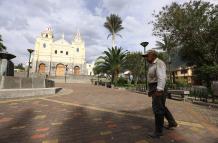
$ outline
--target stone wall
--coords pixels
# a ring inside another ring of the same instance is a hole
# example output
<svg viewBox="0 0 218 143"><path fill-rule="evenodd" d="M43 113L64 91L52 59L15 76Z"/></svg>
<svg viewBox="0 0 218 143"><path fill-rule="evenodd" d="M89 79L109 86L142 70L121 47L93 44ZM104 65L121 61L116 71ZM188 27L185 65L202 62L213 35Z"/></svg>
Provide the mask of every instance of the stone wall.
<svg viewBox="0 0 218 143"><path fill-rule="evenodd" d="M92 80L93 76L83 75L77 75L79 76L71 75L66 75L66 79L65 76L59 77L52 76L48 78L51 79L53 81L55 81L55 83L91 83L91 78Z"/></svg>
<svg viewBox="0 0 218 143"><path fill-rule="evenodd" d="M0 89L11 89L28 88L45 88L54 87L55 85L54 81L43 78L29 78L21 77L5 76L0 76Z"/></svg>

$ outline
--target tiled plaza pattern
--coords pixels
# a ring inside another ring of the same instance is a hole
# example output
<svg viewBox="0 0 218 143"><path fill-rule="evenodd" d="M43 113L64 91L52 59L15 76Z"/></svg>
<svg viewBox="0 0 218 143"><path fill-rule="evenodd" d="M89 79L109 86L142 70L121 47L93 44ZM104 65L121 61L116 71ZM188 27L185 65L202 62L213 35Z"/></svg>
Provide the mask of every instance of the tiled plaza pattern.
<svg viewBox="0 0 218 143"><path fill-rule="evenodd" d="M0 143L218 143L218 128L216 120L218 117L218 109L213 109L188 103L187 102L168 100L167 105L175 116L180 126L173 130L164 130L164 136L159 139L153 139L148 137L147 134L153 130L154 122L151 107L151 99L144 95L122 90L108 88L85 84L60 84L59 86L64 87L64 90L57 95L44 97L26 98L0 101Z"/></svg>

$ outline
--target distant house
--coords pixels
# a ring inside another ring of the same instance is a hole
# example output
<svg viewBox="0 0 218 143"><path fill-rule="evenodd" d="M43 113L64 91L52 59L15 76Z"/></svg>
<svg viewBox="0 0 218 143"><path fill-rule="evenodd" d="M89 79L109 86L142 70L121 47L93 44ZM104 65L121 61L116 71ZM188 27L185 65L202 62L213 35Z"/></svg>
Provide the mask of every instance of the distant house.
<svg viewBox="0 0 218 143"><path fill-rule="evenodd" d="M180 80L180 79L184 79L184 80L188 82L186 83L192 84L194 83L193 76L193 67L180 67L176 69L175 68L172 72L171 70L171 74L173 78L173 80L174 82Z"/></svg>
<svg viewBox="0 0 218 143"><path fill-rule="evenodd" d="M88 75L91 75L89 76L94 75L93 69L94 67L94 62L90 63L88 63L86 64L87 68L86 66L88 73Z"/></svg>
<svg viewBox="0 0 218 143"><path fill-rule="evenodd" d="M186 83L193 84L195 83L193 82L195 82L193 78L194 76L193 74L194 66L186 66L186 62L184 62L181 58L178 53L174 53L174 55L172 57L171 70L171 74L173 82L179 81L179 80L183 79L188 82Z"/></svg>

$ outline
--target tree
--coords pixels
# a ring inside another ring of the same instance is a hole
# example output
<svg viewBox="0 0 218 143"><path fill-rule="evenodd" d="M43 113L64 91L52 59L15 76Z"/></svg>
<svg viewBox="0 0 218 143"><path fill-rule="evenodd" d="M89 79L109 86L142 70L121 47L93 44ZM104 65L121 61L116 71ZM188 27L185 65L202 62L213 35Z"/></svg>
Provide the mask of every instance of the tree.
<svg viewBox="0 0 218 143"><path fill-rule="evenodd" d="M145 78L145 63L144 59L141 55L143 54L139 52L134 52L136 53L131 53L127 54L125 65L125 67L124 65L125 69L131 71L131 73L133 76L133 80L136 85L138 81L138 80L144 78Z"/></svg>
<svg viewBox="0 0 218 143"><path fill-rule="evenodd" d="M172 81L171 78L171 62L172 62L171 58L173 54L174 51L176 51L176 44L175 40L169 35L168 37L165 33L163 36L163 42L157 41L156 42L156 47L157 45L156 49L161 49L167 53L168 59L166 62L167 63L168 71L170 79L170 81Z"/></svg>
<svg viewBox="0 0 218 143"><path fill-rule="evenodd" d="M179 45L180 50L179 52L182 58L190 65L197 65L202 66L200 65L206 64L213 65L218 63L217 53L218 49L217 30L217 5L215 6L208 2L196 1L191 1L183 4L172 3L170 6L166 6L162 8L162 9L158 14L154 14L155 19L152 23L154 24L153 34L159 37L164 37L165 34L169 34L174 41Z"/></svg>
<svg viewBox="0 0 218 143"><path fill-rule="evenodd" d="M201 77L202 83L204 84L209 88L210 88L211 82L212 81L218 80L218 65L212 66L204 65L200 67L195 70L195 73L198 81L198 77Z"/></svg>
<svg viewBox="0 0 218 143"><path fill-rule="evenodd" d="M162 60L166 63L168 62L168 54L164 51L162 52L158 52L158 58Z"/></svg>
<svg viewBox="0 0 218 143"><path fill-rule="evenodd" d="M214 5L209 2L197 1L192 1L181 4L175 3L175 2L168 6L163 7L161 11L157 14L154 14L155 20L152 22L154 26L153 30L153 34L161 38L163 38L166 33L176 42L176 45L178 45L179 53L183 61L187 62L187 65L196 66L196 72L197 78L203 81L203 78L208 74L201 69L211 69L203 65L206 65L212 68L218 66L218 15L217 13L218 9L218 5Z"/></svg>
<svg viewBox="0 0 218 143"><path fill-rule="evenodd" d="M98 71L100 73L104 73L111 76L111 81L112 83L116 83L118 76L119 73L123 70L124 64L126 60L126 51L122 51L124 50L122 48L112 47L113 48L108 48L108 50L103 52L104 55L99 57L98 58L95 64L95 69L98 69L95 71Z"/></svg>
<svg viewBox="0 0 218 143"><path fill-rule="evenodd" d="M111 35L112 37L112 47L115 47L115 36L117 35L121 37L123 37L119 34L117 33L122 30L123 29L124 29L122 26L122 20L119 16L115 14L112 14L108 17L106 17L106 22L104 23L104 27L111 33L108 35L108 39Z"/></svg>
<svg viewBox="0 0 218 143"><path fill-rule="evenodd" d="M25 70L25 68L24 68L22 63L20 63L16 66L15 67L16 69Z"/></svg>
<svg viewBox="0 0 218 143"><path fill-rule="evenodd" d="M6 50L6 48L3 44L2 36L0 34L0 51Z"/></svg>

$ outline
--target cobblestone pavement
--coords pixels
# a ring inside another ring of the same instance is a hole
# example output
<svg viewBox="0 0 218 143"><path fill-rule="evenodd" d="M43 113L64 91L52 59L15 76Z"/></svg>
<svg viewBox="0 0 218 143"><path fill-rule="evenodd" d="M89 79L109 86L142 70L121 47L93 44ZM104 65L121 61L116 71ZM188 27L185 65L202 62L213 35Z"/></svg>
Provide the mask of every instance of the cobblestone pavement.
<svg viewBox="0 0 218 143"><path fill-rule="evenodd" d="M151 139L146 135L153 130L154 123L153 116L151 109L151 99L145 95L135 93L124 90L106 88L104 87L85 84L57 84L65 89L58 94L50 96L43 97L25 98L5 100L0 100L0 143L197 143L218 143L218 127L216 121L218 117L218 110L181 101L169 100L167 101L167 105L179 123L179 126L173 130L164 130L164 136L159 139Z"/></svg>

